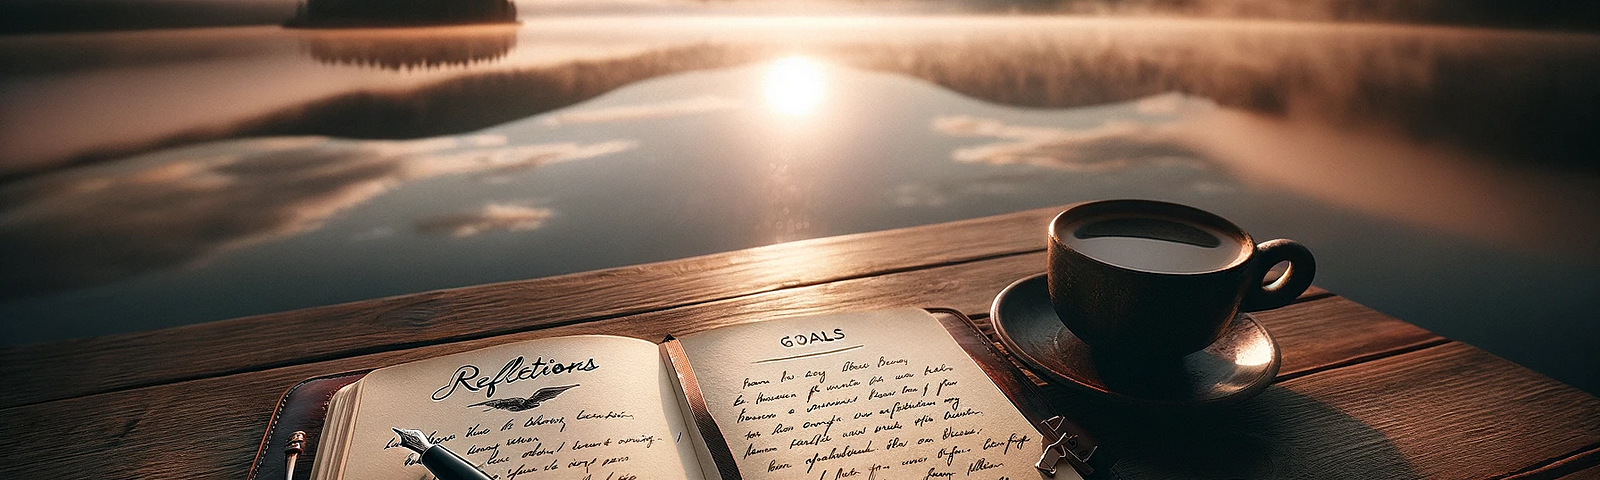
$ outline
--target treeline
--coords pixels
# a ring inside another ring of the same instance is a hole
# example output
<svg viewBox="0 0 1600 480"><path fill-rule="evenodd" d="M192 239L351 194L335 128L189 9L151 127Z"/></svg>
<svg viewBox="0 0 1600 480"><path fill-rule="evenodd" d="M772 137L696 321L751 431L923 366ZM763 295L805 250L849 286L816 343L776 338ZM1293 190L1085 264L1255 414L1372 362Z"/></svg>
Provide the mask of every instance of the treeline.
<svg viewBox="0 0 1600 480"><path fill-rule="evenodd" d="M1535 1L1513 0L1019 0L1031 10L1086 14L1181 16L1186 17L1243 18L1303 21L1341 21L1572 30L1600 30L1600 0L1545 0ZM988 2L997 5L1005 2Z"/></svg>
<svg viewBox="0 0 1600 480"><path fill-rule="evenodd" d="M345 27L435 25L481 23L508 23L516 21L516 6L508 0L308 0L298 6L295 16L284 24L290 27Z"/></svg>
<svg viewBox="0 0 1600 480"><path fill-rule="evenodd" d="M293 12L293 3L280 0L234 0L219 2L200 2L181 0L0 0L0 35L92 31L103 31L277 24Z"/></svg>

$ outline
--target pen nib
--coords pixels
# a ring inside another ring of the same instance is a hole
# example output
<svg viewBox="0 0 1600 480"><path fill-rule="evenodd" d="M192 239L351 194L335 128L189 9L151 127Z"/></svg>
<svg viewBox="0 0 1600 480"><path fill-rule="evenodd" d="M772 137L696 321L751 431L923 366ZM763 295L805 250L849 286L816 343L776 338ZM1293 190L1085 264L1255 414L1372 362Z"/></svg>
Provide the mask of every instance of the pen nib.
<svg viewBox="0 0 1600 480"><path fill-rule="evenodd" d="M402 429L391 427L399 437L401 445L419 454L423 453L433 446L421 431L409 429Z"/></svg>

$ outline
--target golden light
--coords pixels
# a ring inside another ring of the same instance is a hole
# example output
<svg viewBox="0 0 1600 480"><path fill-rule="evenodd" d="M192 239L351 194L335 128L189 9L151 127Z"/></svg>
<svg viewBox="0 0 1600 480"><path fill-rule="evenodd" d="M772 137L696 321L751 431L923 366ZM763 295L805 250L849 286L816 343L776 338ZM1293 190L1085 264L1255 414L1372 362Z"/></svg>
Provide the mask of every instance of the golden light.
<svg viewBox="0 0 1600 480"><path fill-rule="evenodd" d="M1256 342L1251 345L1247 346L1245 350L1237 353L1235 360L1236 364L1242 366L1255 366L1264 365L1272 361L1273 357L1273 351L1271 345L1264 342Z"/></svg>
<svg viewBox="0 0 1600 480"><path fill-rule="evenodd" d="M770 107L777 112L788 115L805 115L814 112L820 103L825 92L825 78L821 66L816 61L803 57L788 57L774 63L766 76L764 83L764 92Z"/></svg>

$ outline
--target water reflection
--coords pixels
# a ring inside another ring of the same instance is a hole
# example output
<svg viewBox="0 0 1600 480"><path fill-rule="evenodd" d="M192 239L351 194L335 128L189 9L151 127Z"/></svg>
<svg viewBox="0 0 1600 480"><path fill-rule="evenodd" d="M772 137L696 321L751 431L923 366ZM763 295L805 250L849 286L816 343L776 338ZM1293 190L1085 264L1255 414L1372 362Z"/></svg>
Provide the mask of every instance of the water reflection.
<svg viewBox="0 0 1600 480"><path fill-rule="evenodd" d="M704 114L737 109L744 106L743 102L723 96L707 94L688 98L641 104L632 104L606 108L588 109L561 112L546 116L540 121L544 124L554 126L562 125L610 123L650 119L668 118L686 115Z"/></svg>
<svg viewBox="0 0 1600 480"><path fill-rule="evenodd" d="M396 70L427 69L450 67L464 67L502 59L516 46L518 29L514 26L471 26L465 27L337 30L308 32L300 38L302 50L320 62L337 65L348 65Z"/></svg>
<svg viewBox="0 0 1600 480"><path fill-rule="evenodd" d="M1600 73L1600 38L1592 35L1461 30L1435 28L1236 22L1024 18L1014 19L755 19L740 22L687 19L587 19L580 22L524 25L520 52L548 54L533 64L481 44L506 41L490 31L441 29L397 34L419 38L414 43L375 33L351 34L350 42L307 37L307 45L328 44L324 59L400 68L407 65L442 65L485 54L507 56L493 67L380 91L358 89L226 122L171 127L113 143L99 137L65 137L49 132L71 130L71 125L0 121L0 153L0 157L37 158L30 166L0 165L0 173L16 173L119 157L138 150L217 137L308 134L368 138L412 138L469 131L561 108L634 82L675 73L741 65L794 56L924 79L972 97L1009 105L1057 108L1097 105L1177 92L1213 100L1219 105L1275 116L1303 117L1337 125L1377 125L1420 141L1445 143L1495 158L1594 173L1600 142L1585 133L1600 128L1600 89L1594 85ZM469 45L434 53L421 45ZM19 89L15 100L33 102L26 89ZM41 158L33 149L64 152ZM95 98L113 106L122 100ZM368 34L385 40L364 41ZM135 108L102 110L138 112Z"/></svg>
<svg viewBox="0 0 1600 480"><path fill-rule="evenodd" d="M1225 169L1233 176L1261 187L1291 192L1381 217L1479 239L1582 258L1589 262L1600 261L1592 246L1600 243L1600 202L1600 177L1567 175L1497 163L1453 149L1418 143L1386 130L1340 128L1295 117L1288 118L1216 107L1207 101L1169 94L1137 102L1141 112L1175 116L1179 121L1166 124L1112 122L1081 129L1010 125L997 120L957 116L938 117L931 126L935 132L958 137L992 137L1004 141L956 149L951 155L954 161L995 165L1023 164L1075 172L1100 172L1157 166ZM1180 110L1166 106L1178 103L1190 104Z"/></svg>
<svg viewBox="0 0 1600 480"><path fill-rule="evenodd" d="M543 226L555 213L552 209L531 207L522 205L491 203L478 210L440 215L420 219L415 222L416 229L423 233L447 233L458 238L472 237L484 233L496 231L514 232L535 230Z"/></svg>
<svg viewBox="0 0 1600 480"><path fill-rule="evenodd" d="M937 117L932 123L933 131L956 137L991 137L1002 141L957 149L950 156L957 162L997 165L1023 164L1074 172L1102 172L1131 168L1154 162L1204 167L1193 160L1198 154L1172 137L1171 126L1132 122L1108 123L1087 129L1070 129L1047 127L1008 125L999 120L957 115ZM1150 101L1162 101L1175 95L1167 95Z"/></svg>
<svg viewBox="0 0 1600 480"><path fill-rule="evenodd" d="M1173 138L1205 153L1243 181L1299 194L1330 204L1437 231L1488 241L1526 252L1593 265L1600 264L1600 221L1600 176L1566 173L1499 163L1487 155L1410 139L1389 130L1353 127L1342 128L1291 117L1287 119L1239 111L1221 110L1184 121L1173 130ZM1572 159L1574 168L1593 167L1588 161Z"/></svg>
<svg viewBox="0 0 1600 480"><path fill-rule="evenodd" d="M514 171L535 166L607 155L632 149L634 141L508 145L501 135L407 141L341 141L315 137L231 141L152 154L109 165L0 186L0 256L9 267L0 272L0 299L95 286L160 269L200 263L216 254L319 229L330 217L407 183L445 175ZM537 228L550 214L544 210L491 205L481 212L419 220L417 229L426 232L444 231L463 238L491 229L522 230Z"/></svg>

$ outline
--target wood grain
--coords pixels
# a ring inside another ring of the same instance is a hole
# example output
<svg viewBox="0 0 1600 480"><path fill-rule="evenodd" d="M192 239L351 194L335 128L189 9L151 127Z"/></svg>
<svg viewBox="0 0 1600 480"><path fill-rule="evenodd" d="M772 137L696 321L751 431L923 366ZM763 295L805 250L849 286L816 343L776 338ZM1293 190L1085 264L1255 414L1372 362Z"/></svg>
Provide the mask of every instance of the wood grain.
<svg viewBox="0 0 1600 480"><path fill-rule="evenodd" d="M552 326L620 316L782 289L938 265L1044 250L1045 224L1061 208L1047 208L964 221L802 241L678 260L532 280L443 290L144 332L0 348L0 378L7 378L8 388L0 390L0 408L132 387L273 367L433 343L485 337Z"/></svg>
<svg viewBox="0 0 1600 480"><path fill-rule="evenodd" d="M1600 442L1600 399L1463 344L1452 342L1377 360L1314 373L1280 383L1241 405L1220 411L1200 413L1144 412L1106 407L1082 408L1083 403L1062 402L1061 409L1079 408L1086 423L1092 422L1109 448L1122 454L1113 472L1123 479L1209 478L1393 478L1481 479L1509 474Z"/></svg>
<svg viewBox="0 0 1600 480"><path fill-rule="evenodd" d="M284 389L303 378L340 371L379 367L513 341L551 336L591 333L620 334L657 341L667 333L684 333L782 315L900 306L947 306L967 312L985 312L994 295L1009 282L1043 268L1043 253L1034 253L774 291L634 315L487 338L411 348L125 390L0 410L0 430L34 432L27 437L0 437L0 470L16 473L0 475L7 478L168 476L235 477L243 476L277 398ZM1417 333L1411 330L1397 340L1383 337L1404 330L1393 325L1402 323L1335 297L1323 297L1276 310L1258 317L1272 330L1285 332L1278 342L1287 350L1303 350L1308 353L1285 358L1285 370L1318 368L1312 362L1370 354L1366 346L1404 343ZM1318 342L1338 332L1357 337L1348 342ZM1297 315L1300 309L1316 309L1321 315ZM23 454L42 451L60 452L56 455Z"/></svg>

